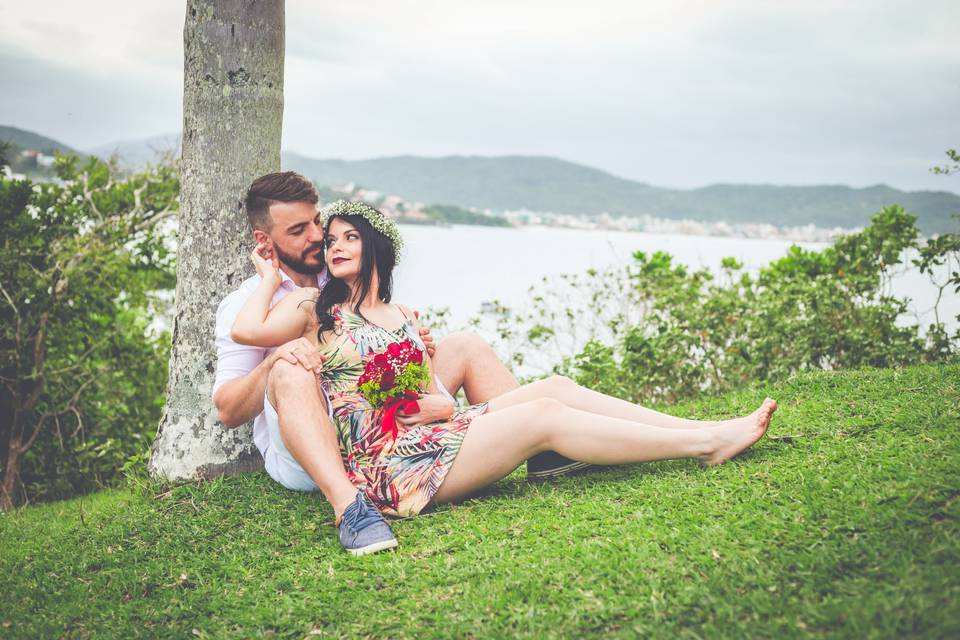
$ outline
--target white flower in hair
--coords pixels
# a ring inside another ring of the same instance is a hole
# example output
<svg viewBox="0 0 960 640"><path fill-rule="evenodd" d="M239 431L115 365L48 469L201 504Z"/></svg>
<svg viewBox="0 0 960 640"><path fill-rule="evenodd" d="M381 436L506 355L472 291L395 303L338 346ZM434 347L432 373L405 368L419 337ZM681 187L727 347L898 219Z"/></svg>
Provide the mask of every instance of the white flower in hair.
<svg viewBox="0 0 960 640"><path fill-rule="evenodd" d="M321 224L326 230L331 218L337 216L361 216L369 222L371 226L390 240L393 246L395 255L395 264L400 262L403 241L395 222L373 207L364 202L356 201L337 200L321 210Z"/></svg>

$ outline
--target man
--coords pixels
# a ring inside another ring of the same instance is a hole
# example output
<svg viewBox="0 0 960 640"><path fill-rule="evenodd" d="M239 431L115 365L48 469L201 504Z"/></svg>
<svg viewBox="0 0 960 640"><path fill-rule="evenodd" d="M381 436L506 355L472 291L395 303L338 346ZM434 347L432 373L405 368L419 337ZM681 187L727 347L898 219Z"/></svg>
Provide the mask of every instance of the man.
<svg viewBox="0 0 960 640"><path fill-rule="evenodd" d="M317 381L323 360L307 339L301 338L273 350L239 345L229 336L238 312L259 283L259 276L250 277L220 303L217 313L216 336L218 359L213 398L221 422L230 429L254 419L254 442L263 456L267 474L292 490L320 490L335 511L343 547L357 555L389 548L398 544L387 523L347 479L325 397ZM323 287L327 280L323 257L324 238L318 215L318 193L309 180L294 172L271 173L255 180L248 191L245 204L255 243L266 247L267 257L279 260L282 282L271 303L275 304L298 287ZM428 330L423 330L424 340L431 355L440 393L428 396L420 403L454 406L453 394L462 387L470 404L482 402L519 386L492 350L478 335L466 331L448 336L434 349ZM586 466L548 452L527 466L530 477L555 475Z"/></svg>

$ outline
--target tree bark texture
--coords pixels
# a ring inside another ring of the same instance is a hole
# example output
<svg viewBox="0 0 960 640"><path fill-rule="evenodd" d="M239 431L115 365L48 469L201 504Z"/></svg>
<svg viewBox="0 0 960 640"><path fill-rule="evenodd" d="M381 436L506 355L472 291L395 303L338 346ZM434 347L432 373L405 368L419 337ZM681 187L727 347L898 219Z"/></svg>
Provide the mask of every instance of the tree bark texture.
<svg viewBox="0 0 960 640"><path fill-rule="evenodd" d="M176 307L166 409L160 423L149 466L153 475L170 480L206 478L260 468L262 461L252 441L251 425L226 430L219 422L211 398L216 362L214 339L215 312L220 301L252 272L249 264L250 232L242 200L248 187L256 176L279 170L283 106L284 0L188 0L184 31L184 87L181 186L177 265Z"/></svg>

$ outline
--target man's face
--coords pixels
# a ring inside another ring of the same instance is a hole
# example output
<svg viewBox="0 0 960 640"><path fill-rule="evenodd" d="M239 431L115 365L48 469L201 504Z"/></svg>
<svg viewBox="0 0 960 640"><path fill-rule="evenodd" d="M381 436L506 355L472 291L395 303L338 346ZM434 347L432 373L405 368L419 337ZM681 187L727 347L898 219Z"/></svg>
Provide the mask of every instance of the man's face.
<svg viewBox="0 0 960 640"><path fill-rule="evenodd" d="M256 231L255 236L262 234L270 239L281 265L292 271L302 274L316 274L323 270L324 266L323 250L324 246L323 228L319 224L319 215L315 205L307 202L295 202L291 203L277 203L270 206L270 215L273 221L273 225L269 233Z"/></svg>

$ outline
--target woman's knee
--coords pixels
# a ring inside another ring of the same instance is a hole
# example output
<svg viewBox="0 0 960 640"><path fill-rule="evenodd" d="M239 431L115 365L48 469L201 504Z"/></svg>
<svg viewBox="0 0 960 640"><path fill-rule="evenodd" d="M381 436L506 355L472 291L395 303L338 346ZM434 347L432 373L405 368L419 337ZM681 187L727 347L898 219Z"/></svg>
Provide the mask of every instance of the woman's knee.
<svg viewBox="0 0 960 640"><path fill-rule="evenodd" d="M577 386L570 378L560 375L553 375L532 383L544 397L554 398L561 400L568 398L569 393Z"/></svg>
<svg viewBox="0 0 960 640"><path fill-rule="evenodd" d="M540 397L523 404L530 410L532 420L532 424L539 427L548 427L555 423L557 419L561 414L570 409L561 401L552 397Z"/></svg>
<svg viewBox="0 0 960 640"><path fill-rule="evenodd" d="M551 388L563 392L568 392L577 386L575 382L566 376L560 375L553 375L545 379Z"/></svg>
<svg viewBox="0 0 960 640"><path fill-rule="evenodd" d="M534 437L541 450L546 450L550 448L558 426L564 418L563 413L570 411L569 407L559 400L551 397L541 397L523 404L529 411L529 420L524 430Z"/></svg>

